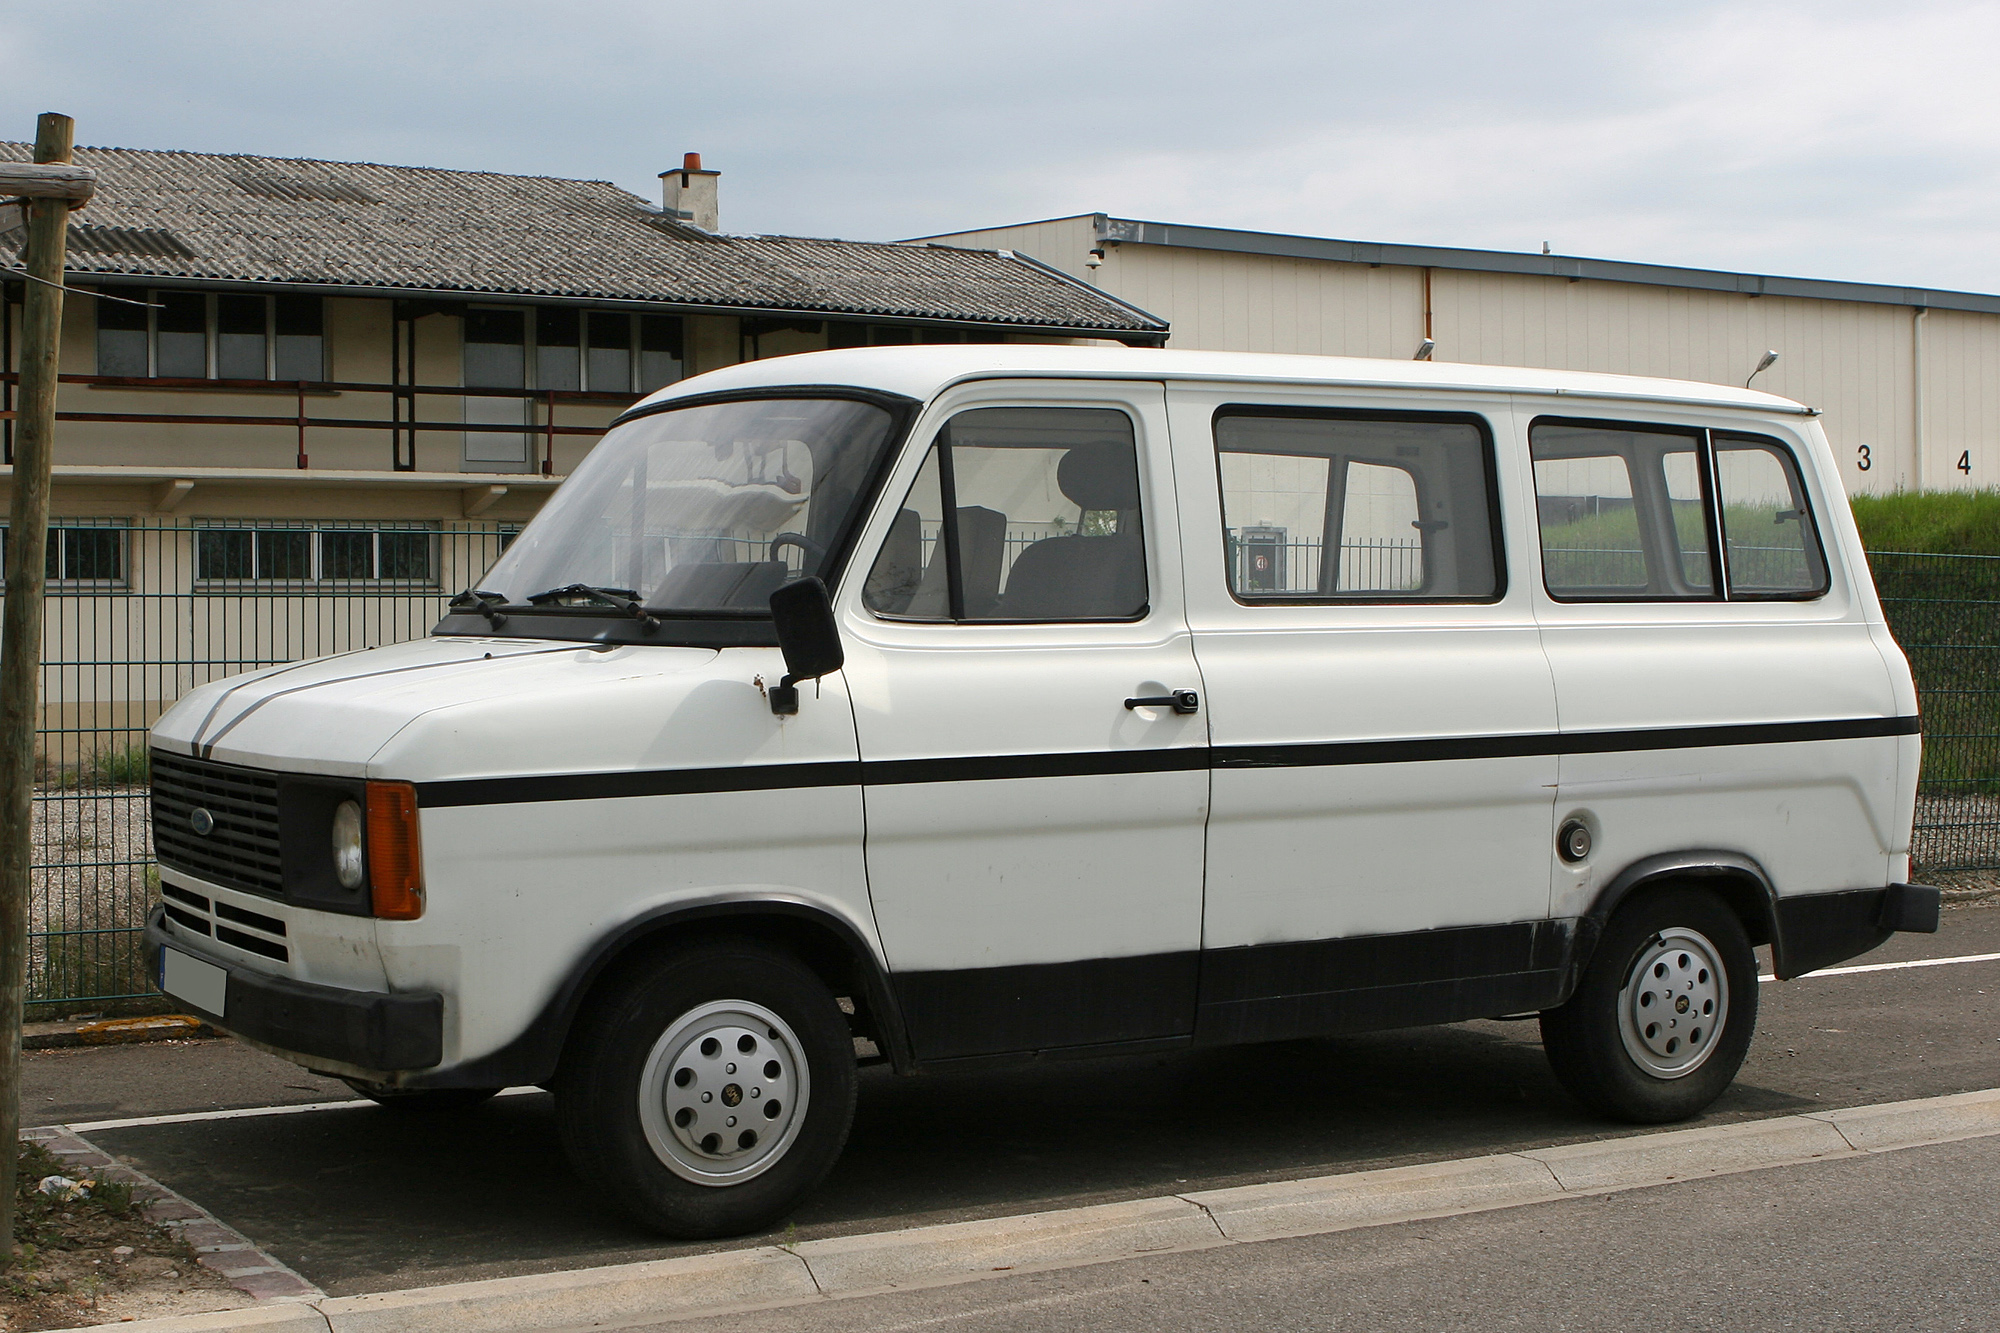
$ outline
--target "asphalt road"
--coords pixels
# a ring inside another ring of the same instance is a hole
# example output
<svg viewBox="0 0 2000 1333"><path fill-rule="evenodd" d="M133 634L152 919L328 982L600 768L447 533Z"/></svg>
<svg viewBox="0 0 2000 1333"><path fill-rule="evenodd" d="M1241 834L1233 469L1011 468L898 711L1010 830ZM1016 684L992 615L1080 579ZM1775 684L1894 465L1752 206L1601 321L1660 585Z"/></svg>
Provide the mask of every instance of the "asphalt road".
<svg viewBox="0 0 2000 1333"><path fill-rule="evenodd" d="M785 1236L805 1239L1494 1152L1640 1131L1592 1119L1567 1099L1546 1069L1534 1023L1483 1023L1240 1049L909 1079L868 1071L852 1142L831 1179L793 1218ZM555 1145L547 1097L511 1096L450 1118L426 1119L360 1106L312 1114L100 1131L90 1137L215 1212L334 1295L651 1258L721 1247L665 1244L625 1222L568 1166ZM2000 1086L2000 961L1764 985L1758 1037L1736 1086L1697 1124L1719 1122ZM334 1098L346 1089L226 1041L32 1054L25 1064L24 1121L35 1124ZM2000 951L2000 909L1950 910L1939 936L1900 936L1862 963ZM1677 1242L1662 1237L1662 1263Z"/></svg>
<svg viewBox="0 0 2000 1333"><path fill-rule="evenodd" d="M678 1333L754 1329L759 1333L1008 1333L1283 1330L1287 1333L1443 1333L1524 1329L1595 1333L1795 1333L1800 1330L1980 1331L2000 1325L2000 1264L1993 1182L2000 1177L2000 1139L1990 1138L1853 1160L1774 1170L1466 1216L1180 1254L661 1325Z"/></svg>

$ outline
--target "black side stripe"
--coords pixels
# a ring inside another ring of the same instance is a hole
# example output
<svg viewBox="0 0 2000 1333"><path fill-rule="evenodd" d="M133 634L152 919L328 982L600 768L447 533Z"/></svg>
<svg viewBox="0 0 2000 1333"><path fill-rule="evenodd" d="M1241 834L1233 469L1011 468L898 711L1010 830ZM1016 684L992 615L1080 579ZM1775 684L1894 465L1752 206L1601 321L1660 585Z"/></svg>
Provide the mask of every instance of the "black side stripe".
<svg viewBox="0 0 2000 1333"><path fill-rule="evenodd" d="M1611 753L1919 735L1920 719L1911 716L1786 723L1293 745L1201 747L1124 751L964 757L871 762L843 761L655 771L546 775L437 781L417 784L418 804L426 808L866 785L885 785L1277 767L1302 767Z"/></svg>
<svg viewBox="0 0 2000 1333"><path fill-rule="evenodd" d="M1317 744L1215 747L1214 768L1297 767L1655 751L1701 747L1773 744L1920 734L1920 720L1915 717L1884 718L1609 731Z"/></svg>

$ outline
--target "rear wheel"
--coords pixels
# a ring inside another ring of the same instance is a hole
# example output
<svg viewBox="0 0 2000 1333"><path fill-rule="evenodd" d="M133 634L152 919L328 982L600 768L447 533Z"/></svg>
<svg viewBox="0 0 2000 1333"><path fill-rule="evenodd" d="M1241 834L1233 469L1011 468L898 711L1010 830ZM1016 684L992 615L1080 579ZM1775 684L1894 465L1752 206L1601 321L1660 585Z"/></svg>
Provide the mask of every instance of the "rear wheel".
<svg viewBox="0 0 2000 1333"><path fill-rule="evenodd" d="M846 1142L858 1086L851 1038L835 998L815 974L791 956L749 941L722 941L665 953L627 975L579 1022L554 1089L562 1140L579 1174L614 1197L635 1219L683 1240L732 1236L766 1227L787 1213L824 1177Z"/></svg>
<svg viewBox="0 0 2000 1333"><path fill-rule="evenodd" d="M1614 913L1573 997L1564 1005L1540 1016L1545 1050L1560 1081L1580 1102L1606 1115L1642 1123L1659 1123L1693 1117L1713 1102L1735 1078L1754 1032L1758 997L1754 954L1742 925L1733 912L1709 893L1677 886L1645 894Z"/></svg>

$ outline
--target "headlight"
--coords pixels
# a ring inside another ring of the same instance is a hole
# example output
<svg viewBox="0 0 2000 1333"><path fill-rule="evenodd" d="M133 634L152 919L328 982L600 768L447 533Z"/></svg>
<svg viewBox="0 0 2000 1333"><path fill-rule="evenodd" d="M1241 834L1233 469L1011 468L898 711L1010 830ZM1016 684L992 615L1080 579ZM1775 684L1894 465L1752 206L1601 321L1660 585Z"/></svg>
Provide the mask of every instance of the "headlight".
<svg viewBox="0 0 2000 1333"><path fill-rule="evenodd" d="M360 806L352 800L339 803L332 820L331 847L337 880L343 888L355 889L360 887L364 879L363 818Z"/></svg>

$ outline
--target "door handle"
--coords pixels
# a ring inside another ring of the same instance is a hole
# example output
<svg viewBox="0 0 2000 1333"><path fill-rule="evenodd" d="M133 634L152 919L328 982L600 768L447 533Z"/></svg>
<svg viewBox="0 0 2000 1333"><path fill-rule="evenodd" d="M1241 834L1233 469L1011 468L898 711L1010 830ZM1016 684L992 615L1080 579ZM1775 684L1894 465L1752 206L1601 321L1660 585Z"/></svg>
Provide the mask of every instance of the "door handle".
<svg viewBox="0 0 2000 1333"><path fill-rule="evenodd" d="M1124 702L1124 707L1129 710L1145 707L1171 708L1175 713L1185 715L1196 714L1199 710L1199 697L1197 691L1190 689L1182 689L1163 696L1127 698Z"/></svg>

